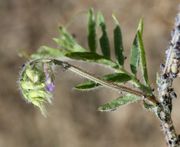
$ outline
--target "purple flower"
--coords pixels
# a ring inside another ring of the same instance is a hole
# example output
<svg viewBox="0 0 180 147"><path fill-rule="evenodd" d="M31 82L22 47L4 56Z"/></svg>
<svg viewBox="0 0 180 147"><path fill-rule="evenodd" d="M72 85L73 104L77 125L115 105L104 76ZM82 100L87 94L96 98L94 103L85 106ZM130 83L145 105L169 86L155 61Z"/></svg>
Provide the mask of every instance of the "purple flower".
<svg viewBox="0 0 180 147"><path fill-rule="evenodd" d="M47 84L46 82L46 90L49 92L53 92L55 88L55 87L54 83L51 83Z"/></svg>
<svg viewBox="0 0 180 147"><path fill-rule="evenodd" d="M46 90L49 92L53 92L55 88L54 79L54 77L52 69L50 68L51 67L46 64L44 64L44 68L45 78Z"/></svg>

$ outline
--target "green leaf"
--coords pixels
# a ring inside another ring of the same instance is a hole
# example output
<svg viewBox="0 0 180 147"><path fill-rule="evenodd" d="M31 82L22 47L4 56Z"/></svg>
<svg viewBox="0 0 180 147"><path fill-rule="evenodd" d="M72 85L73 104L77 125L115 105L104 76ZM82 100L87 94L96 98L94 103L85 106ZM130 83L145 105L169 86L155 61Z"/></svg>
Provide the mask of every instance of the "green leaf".
<svg viewBox="0 0 180 147"><path fill-rule="evenodd" d="M109 66L113 68L118 68L118 65L114 62L109 59L106 58L106 57L99 55L95 53L89 52L70 52L72 53L68 53L64 56L66 56L72 59L81 60L85 61L98 63L103 64Z"/></svg>
<svg viewBox="0 0 180 147"><path fill-rule="evenodd" d="M123 83L128 81L131 80L131 76L127 75L129 74L123 73L112 73L114 74L109 74L104 76L103 79L108 81L120 83Z"/></svg>
<svg viewBox="0 0 180 147"><path fill-rule="evenodd" d="M115 29L114 30L114 44L115 52L116 60L117 58L119 64L122 66L123 66L124 62L123 47L122 35L120 26L118 21L114 15L112 16L116 25Z"/></svg>
<svg viewBox="0 0 180 147"><path fill-rule="evenodd" d="M86 90L90 90L95 88L99 86L99 84L92 81L87 81L85 82L84 82L75 86L76 91L77 90L82 90L80 91Z"/></svg>
<svg viewBox="0 0 180 147"><path fill-rule="evenodd" d="M107 32L106 30L106 26L105 21L103 16L99 11L98 16L98 21L100 28L101 26L102 34L99 40L101 48L102 54L108 58L110 58L110 45Z"/></svg>
<svg viewBox="0 0 180 147"><path fill-rule="evenodd" d="M148 86L141 83L135 78L132 77L132 80L130 81L132 85L133 85L145 93L147 94L145 95L152 95L152 91L151 87Z"/></svg>
<svg viewBox="0 0 180 147"><path fill-rule="evenodd" d="M137 35L136 35L134 40L133 43L132 47L131 48L131 52L130 63L130 67L133 74L136 75L138 66L139 66L139 57L140 59L139 55L138 42Z"/></svg>
<svg viewBox="0 0 180 147"><path fill-rule="evenodd" d="M65 51L58 49L45 46L40 47L37 51L38 52L36 52L31 55L31 59L45 58L48 57L55 57L53 58L63 57L65 53Z"/></svg>
<svg viewBox="0 0 180 147"><path fill-rule="evenodd" d="M144 26L142 17L139 21L138 27L137 31L138 31L142 34L143 34L143 30Z"/></svg>
<svg viewBox="0 0 180 147"><path fill-rule="evenodd" d="M72 35L70 35L64 27L59 27L60 36L57 38L52 39L61 47L72 52L83 52L87 50L85 49L80 45L79 45Z"/></svg>
<svg viewBox="0 0 180 147"><path fill-rule="evenodd" d="M144 81L147 86L149 86L148 79L148 75L146 63L145 51L142 37L143 31L143 21L142 18L139 22L138 28L137 31L133 44L131 51L131 59L130 64L131 70L136 76L138 65L139 67L139 62L140 64L142 73Z"/></svg>
<svg viewBox="0 0 180 147"><path fill-rule="evenodd" d="M141 98L134 95L128 94L126 95L113 100L110 102L100 106L98 109L98 110L103 112L104 111L111 111L115 110L119 107L123 105L127 105L128 104L133 103L141 99Z"/></svg>
<svg viewBox="0 0 180 147"><path fill-rule="evenodd" d="M140 31L138 31L138 36L137 34L138 38L140 53L140 61L141 69L144 81L146 85L149 85L148 80L148 75L146 61L145 51L143 42L142 37L142 35Z"/></svg>
<svg viewBox="0 0 180 147"><path fill-rule="evenodd" d="M131 80L131 78L128 74L124 73L112 73L114 74L109 74L102 77L101 79L105 80L106 81L114 82L119 83L124 83L130 80ZM80 84L79 84L76 86L74 87L78 90L90 90L99 86L101 86L101 85L92 81L88 81L84 82Z"/></svg>
<svg viewBox="0 0 180 147"><path fill-rule="evenodd" d="M136 75L138 66L139 66L140 56L140 47L138 33L139 32L143 33L143 25L142 18L139 22L139 23L136 35L135 36L131 50L130 65L131 70L134 75Z"/></svg>
<svg viewBox="0 0 180 147"><path fill-rule="evenodd" d="M96 24L94 12L93 8L91 8L90 10L89 8L88 15L88 45L91 52L96 52L96 46L97 48L96 39Z"/></svg>

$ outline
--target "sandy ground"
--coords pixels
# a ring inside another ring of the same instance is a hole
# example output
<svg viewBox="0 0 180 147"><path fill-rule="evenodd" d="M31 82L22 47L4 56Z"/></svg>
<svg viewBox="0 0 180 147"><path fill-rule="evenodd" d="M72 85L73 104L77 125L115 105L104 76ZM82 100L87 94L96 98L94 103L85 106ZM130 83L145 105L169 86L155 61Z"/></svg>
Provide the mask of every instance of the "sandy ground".
<svg viewBox="0 0 180 147"><path fill-rule="evenodd" d="M33 52L40 46L44 44L50 45L54 45L52 38L57 35L57 27L60 25L65 25L74 17L73 23L69 26L69 30L74 33L81 44L87 47L86 38L86 32L85 28L86 22L85 15L79 13L90 7L94 7L96 11L100 10L104 13L107 21L110 35L113 29L111 15L114 12L120 21L123 32L123 38L127 56L133 39L139 17L144 17L145 26L144 35L144 39L147 55L150 78L153 87L156 87L155 82L155 77L156 73L159 69L159 65L163 62L164 52L167 46L179 2L179 0L83 0L16 0L12 1L8 0L0 0L0 82L0 147L165 147L164 139L157 120L151 113L144 110L139 103L125 107L120 108L118 111L109 113L101 113L97 111L97 107L108 100L118 97L118 93L112 91L104 88L95 91L83 92L83 93L72 90L73 86L83 80L77 76L69 72L58 71L56 83L56 90L54 96L53 104L48 106L48 117L44 118L37 109L23 100L18 90L17 81L20 68L25 61L24 59L18 57L18 49L25 49L29 52ZM180 132L180 108L179 110L180 100L176 99L174 103L173 118L178 132ZM88 65L81 62L76 64L91 72L98 74L108 72L108 70L96 65ZM180 96L179 87L179 81L176 81L175 86L176 91Z"/></svg>

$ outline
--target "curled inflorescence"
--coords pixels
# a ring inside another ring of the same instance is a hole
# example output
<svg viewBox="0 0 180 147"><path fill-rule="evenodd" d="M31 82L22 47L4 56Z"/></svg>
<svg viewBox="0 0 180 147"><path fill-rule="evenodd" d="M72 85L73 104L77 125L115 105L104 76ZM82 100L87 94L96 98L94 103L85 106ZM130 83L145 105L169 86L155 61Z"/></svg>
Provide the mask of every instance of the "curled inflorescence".
<svg viewBox="0 0 180 147"><path fill-rule="evenodd" d="M35 60L25 64L22 68L22 70L20 74L20 78L19 83L20 90L23 96L27 101L27 102L31 103L39 108L40 108L41 112L45 115L45 109L44 104L47 103L51 103L52 95L52 93L55 87L54 82L54 76L52 67L52 63L48 60Z"/></svg>

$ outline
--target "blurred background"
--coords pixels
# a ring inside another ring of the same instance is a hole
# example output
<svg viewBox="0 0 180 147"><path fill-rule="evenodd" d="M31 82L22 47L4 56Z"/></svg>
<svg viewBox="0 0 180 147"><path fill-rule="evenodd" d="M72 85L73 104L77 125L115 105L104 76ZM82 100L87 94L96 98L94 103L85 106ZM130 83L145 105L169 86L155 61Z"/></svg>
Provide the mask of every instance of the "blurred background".
<svg viewBox="0 0 180 147"><path fill-rule="evenodd" d="M69 72L57 71L56 89L54 96L53 104L47 107L48 113L48 117L44 118L39 111L30 104L27 104L22 98L18 89L17 83L20 67L25 61L25 59L18 57L18 49L25 49L29 52L35 51L39 46L44 45L54 46L52 38L58 35L57 31L58 25L65 25L71 21L69 28L70 32L76 35L77 40L87 48L86 33L86 15L81 12L93 6L96 11L102 11L105 16L108 26L108 31L111 37L112 43L112 21L111 14L114 13L119 20L121 25L126 55L129 55L130 49L139 18L144 17L145 28L144 31L144 41L146 49L150 78L152 86L156 88L155 79L156 73L159 69L159 65L163 62L166 47L170 38L170 32L173 26L175 16L178 8L179 0L0 0L0 82L0 147L165 147L163 135L158 120L151 113L143 110L140 103L134 104L120 108L116 112L102 113L97 111L98 106L111 99L117 98L119 94L108 89L102 88L94 91L80 92L71 89L83 79ZM108 72L108 69L95 65L90 65L86 63L77 63L76 64L89 71L98 75ZM180 108L179 110L180 100L176 99L174 102L173 117L176 129L180 133ZM174 86L179 97L179 81L175 82Z"/></svg>

